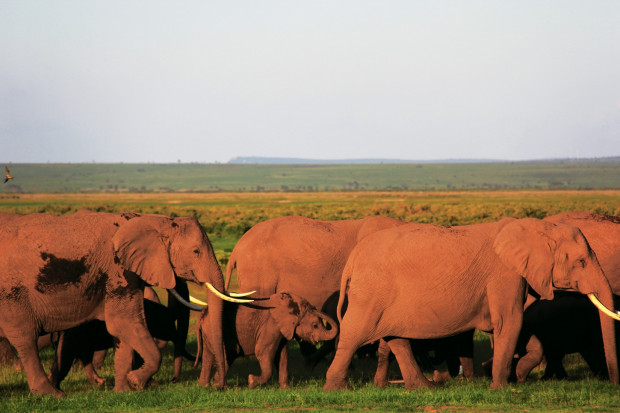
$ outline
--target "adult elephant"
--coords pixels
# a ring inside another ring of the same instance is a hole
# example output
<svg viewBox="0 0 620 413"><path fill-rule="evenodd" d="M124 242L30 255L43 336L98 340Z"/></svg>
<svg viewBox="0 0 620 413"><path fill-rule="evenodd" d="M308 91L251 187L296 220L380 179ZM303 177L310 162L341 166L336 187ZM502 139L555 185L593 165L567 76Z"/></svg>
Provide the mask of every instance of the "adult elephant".
<svg viewBox="0 0 620 413"><path fill-rule="evenodd" d="M449 228L422 224L410 224L379 232L362 240L351 253L343 274L338 307L348 298L348 307L340 326L340 337L335 357L327 373L325 390L344 388L347 370L355 350L362 345L385 337L397 359L407 387L429 386L430 382L424 377L413 357L407 338L434 338L452 335L475 328L494 333L494 356L492 389L506 386L518 335L521 327L525 292L527 283L544 299L552 299L554 288L577 291L597 299L609 308L613 308L611 288L585 238L576 227L527 218L518 220L505 219L498 222ZM602 332L610 381L619 383L613 319L601 316Z"/></svg>
<svg viewBox="0 0 620 413"><path fill-rule="evenodd" d="M39 359L36 342L38 336L47 332L62 331L94 319L105 320L108 331L120 341L115 357L115 391L129 390L129 385L141 390L160 366L161 355L145 324L143 302L144 283L169 289L175 288L175 277L189 281L208 284L222 291L224 286L222 274L206 234L195 218L173 218L161 215L117 214L82 211L74 214L59 217L47 214L33 214L14 218L0 226L0 248L3 252L0 258L0 336L6 337L16 349L22 361L30 389L34 393L60 396L65 394L51 384L44 372ZM209 296L212 309L217 315L211 332L219 370L226 372L221 323L222 301L212 291ZM131 371L132 349L144 359L143 367Z"/></svg>
<svg viewBox="0 0 620 413"><path fill-rule="evenodd" d="M289 292L305 298L312 305L334 318L341 276L348 257L354 246L368 235L383 229L395 227L406 223L393 218L377 216L354 220L321 221L299 216L287 216L267 220L256 225L244 234L233 249L226 271L226 290L229 286L233 272L236 268L238 287L244 291L255 291L261 296L270 296L278 292ZM308 364L315 364L335 348L333 340L323 344L319 352L312 354L316 348L309 343L300 342L300 349L307 358Z"/></svg>

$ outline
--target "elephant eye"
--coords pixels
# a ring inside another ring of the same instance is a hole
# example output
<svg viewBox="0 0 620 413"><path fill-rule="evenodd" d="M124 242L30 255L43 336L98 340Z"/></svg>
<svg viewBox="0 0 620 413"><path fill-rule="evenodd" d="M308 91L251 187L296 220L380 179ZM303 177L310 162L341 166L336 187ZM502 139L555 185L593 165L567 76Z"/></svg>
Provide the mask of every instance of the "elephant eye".
<svg viewBox="0 0 620 413"><path fill-rule="evenodd" d="M580 259L579 262L581 266L581 268L585 268L586 264L586 263L585 259Z"/></svg>
<svg viewBox="0 0 620 413"><path fill-rule="evenodd" d="M198 249L194 249L194 254L199 255L200 255L200 250Z"/></svg>

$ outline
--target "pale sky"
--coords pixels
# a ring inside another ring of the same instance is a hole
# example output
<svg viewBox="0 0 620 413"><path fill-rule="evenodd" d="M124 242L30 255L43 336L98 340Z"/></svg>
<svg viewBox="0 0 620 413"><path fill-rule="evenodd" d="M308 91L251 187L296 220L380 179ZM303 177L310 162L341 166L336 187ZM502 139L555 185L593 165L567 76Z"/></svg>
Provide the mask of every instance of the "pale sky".
<svg viewBox="0 0 620 413"><path fill-rule="evenodd" d="M463 158L516 160L549 158L620 156L620 0L499 1L332 0L166 1L64 1L0 0L0 162L226 162L237 156L291 157L320 159L373 158L428 160Z"/></svg>

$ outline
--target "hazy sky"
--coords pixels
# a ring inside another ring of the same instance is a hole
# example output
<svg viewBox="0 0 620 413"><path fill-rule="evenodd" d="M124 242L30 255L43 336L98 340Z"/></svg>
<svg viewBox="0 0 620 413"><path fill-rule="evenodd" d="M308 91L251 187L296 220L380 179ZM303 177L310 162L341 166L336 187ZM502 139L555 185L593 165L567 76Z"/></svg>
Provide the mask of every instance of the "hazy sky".
<svg viewBox="0 0 620 413"><path fill-rule="evenodd" d="M236 156L302 157L331 159L354 158L443 159L451 158L532 159L563 157L620 156L620 0L546 1L336 0L162 1L64 1L0 0L0 162L226 162Z"/></svg>

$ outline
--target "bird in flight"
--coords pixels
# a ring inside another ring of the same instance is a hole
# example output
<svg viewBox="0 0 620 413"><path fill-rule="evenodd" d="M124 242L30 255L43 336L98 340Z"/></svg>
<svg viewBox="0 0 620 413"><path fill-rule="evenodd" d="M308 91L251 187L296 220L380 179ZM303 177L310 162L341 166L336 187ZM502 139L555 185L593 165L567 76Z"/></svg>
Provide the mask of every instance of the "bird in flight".
<svg viewBox="0 0 620 413"><path fill-rule="evenodd" d="M10 170L9 170L8 166L5 166L6 172L6 176L4 182L5 183L9 181L7 180L14 179L14 177L10 174Z"/></svg>

